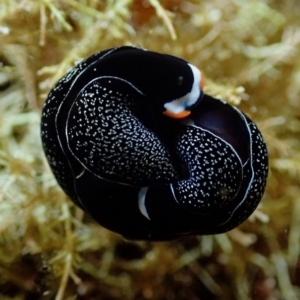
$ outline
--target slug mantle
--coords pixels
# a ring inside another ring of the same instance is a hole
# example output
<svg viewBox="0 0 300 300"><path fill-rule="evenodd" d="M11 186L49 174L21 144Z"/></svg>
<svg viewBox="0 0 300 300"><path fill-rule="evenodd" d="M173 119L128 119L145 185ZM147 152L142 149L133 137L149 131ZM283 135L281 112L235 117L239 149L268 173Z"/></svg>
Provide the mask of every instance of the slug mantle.
<svg viewBox="0 0 300 300"><path fill-rule="evenodd" d="M197 67L179 58L134 47L124 46L96 53L79 64L58 81L49 94L43 109L41 124L41 136L44 150L51 169L59 184L72 201L88 213L103 226L129 239L146 240L169 240L185 235L217 234L233 229L249 217L258 205L264 192L268 173L268 155L264 140L256 125L239 109L203 93L203 75Z"/></svg>

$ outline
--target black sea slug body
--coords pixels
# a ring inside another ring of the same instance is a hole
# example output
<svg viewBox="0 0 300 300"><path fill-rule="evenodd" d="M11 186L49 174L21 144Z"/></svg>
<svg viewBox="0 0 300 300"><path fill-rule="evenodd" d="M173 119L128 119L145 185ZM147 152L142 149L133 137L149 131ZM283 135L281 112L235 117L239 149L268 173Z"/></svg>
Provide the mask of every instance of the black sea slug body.
<svg viewBox="0 0 300 300"><path fill-rule="evenodd" d="M86 59L61 78L51 91L44 105L41 124L42 143L48 162L59 184L69 197L103 226L129 239L148 240L167 240L186 235L216 234L228 231L239 225L253 213L263 195L268 172L268 156L265 143L256 125L238 109L203 93L203 77L198 68L179 58L134 47L124 46L99 52Z"/></svg>

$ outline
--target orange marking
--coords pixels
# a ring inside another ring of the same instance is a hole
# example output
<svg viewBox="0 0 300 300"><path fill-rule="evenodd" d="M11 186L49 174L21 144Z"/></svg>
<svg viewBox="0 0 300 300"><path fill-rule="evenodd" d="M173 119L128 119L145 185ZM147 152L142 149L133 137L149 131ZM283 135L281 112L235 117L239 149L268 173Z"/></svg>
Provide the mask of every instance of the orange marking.
<svg viewBox="0 0 300 300"><path fill-rule="evenodd" d="M204 85L204 77L201 71L200 72L200 89L202 92Z"/></svg>
<svg viewBox="0 0 300 300"><path fill-rule="evenodd" d="M177 119L184 118L191 114L191 111L184 111L177 113L173 113L167 110L163 112L163 114L169 117Z"/></svg>

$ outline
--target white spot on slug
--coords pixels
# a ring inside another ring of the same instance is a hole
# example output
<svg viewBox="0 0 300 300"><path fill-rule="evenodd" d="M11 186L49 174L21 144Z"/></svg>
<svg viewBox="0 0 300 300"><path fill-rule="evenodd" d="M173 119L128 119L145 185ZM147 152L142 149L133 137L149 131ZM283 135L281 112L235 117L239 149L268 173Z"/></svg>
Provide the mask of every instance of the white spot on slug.
<svg viewBox="0 0 300 300"><path fill-rule="evenodd" d="M145 199L147 192L149 188L150 187L144 187L140 189L138 196L138 203L140 211L144 217L145 216L147 219L151 220L148 214L145 204Z"/></svg>
<svg viewBox="0 0 300 300"><path fill-rule="evenodd" d="M78 179L85 173L85 169L83 169L80 174L76 176L76 179Z"/></svg>
<svg viewBox="0 0 300 300"><path fill-rule="evenodd" d="M203 80L201 74L200 70L194 66L190 64L188 64L190 67L193 74L194 81L190 92L180 98L167 103L164 105L165 109L171 112L176 114L181 112L185 110L187 108L195 104L198 100L201 92L200 89L201 81Z"/></svg>

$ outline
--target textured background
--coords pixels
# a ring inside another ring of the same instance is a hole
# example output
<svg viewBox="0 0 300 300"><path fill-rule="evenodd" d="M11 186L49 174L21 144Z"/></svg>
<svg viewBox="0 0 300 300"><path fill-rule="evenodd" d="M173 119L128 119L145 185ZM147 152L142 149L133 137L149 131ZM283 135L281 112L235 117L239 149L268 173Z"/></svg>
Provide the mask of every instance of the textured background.
<svg viewBox="0 0 300 300"><path fill-rule="evenodd" d="M151 0L102 0L39 0L1 0L0 7L0 299L7 299L192 299L285 299L300 299L300 270L299 266L300 232L300 87L300 5L298 0L215 0L209 1ZM215 236L189 237L166 243L127 242L121 237L97 225L70 202L57 185L43 155L39 133L41 107L50 88L77 61L99 50L126 44L131 44L185 58L200 68L206 77L205 92L237 105L257 123L267 141L270 157L270 173L266 192L260 207L248 221L229 233Z"/></svg>

